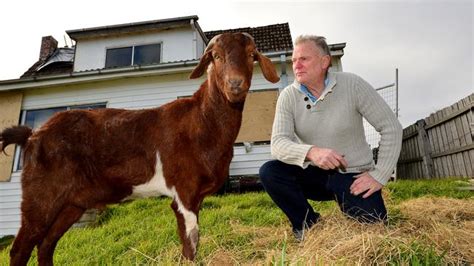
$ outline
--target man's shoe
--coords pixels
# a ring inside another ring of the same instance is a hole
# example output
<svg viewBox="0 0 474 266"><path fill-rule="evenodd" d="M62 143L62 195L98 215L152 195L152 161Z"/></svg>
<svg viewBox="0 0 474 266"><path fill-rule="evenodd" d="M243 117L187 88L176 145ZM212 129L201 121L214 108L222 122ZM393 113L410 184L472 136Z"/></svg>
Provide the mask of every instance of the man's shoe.
<svg viewBox="0 0 474 266"><path fill-rule="evenodd" d="M296 229L293 229L293 234L297 242L302 242L304 239L305 229L300 230Z"/></svg>
<svg viewBox="0 0 474 266"><path fill-rule="evenodd" d="M316 213L316 218L308 224L305 223L303 227L303 229L293 229L293 234L296 240L296 241L301 242L304 240L305 234L313 225L317 223L321 220L321 215L320 217L319 213Z"/></svg>

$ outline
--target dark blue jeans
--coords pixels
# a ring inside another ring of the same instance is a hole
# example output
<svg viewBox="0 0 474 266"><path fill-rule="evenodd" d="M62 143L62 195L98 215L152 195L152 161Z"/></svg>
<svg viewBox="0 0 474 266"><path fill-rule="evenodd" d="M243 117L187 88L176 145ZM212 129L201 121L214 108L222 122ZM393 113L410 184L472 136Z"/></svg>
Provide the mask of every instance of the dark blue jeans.
<svg viewBox="0 0 474 266"><path fill-rule="evenodd" d="M387 220L387 213L380 190L374 193L369 197L365 199L361 198L364 193L355 196L350 193L350 187L354 180L355 173L342 174L333 170L326 171L316 167L310 166L305 169L298 166L286 164L277 160L273 160L264 164L260 169L260 175L261 181L265 189L275 203L286 215L289 219L292 225L294 230L301 230L304 226L308 228L318 221L320 216L319 213L315 212L308 202L308 199L319 201L323 201L336 200L341 210L347 215L356 219L361 222L371 223Z"/></svg>

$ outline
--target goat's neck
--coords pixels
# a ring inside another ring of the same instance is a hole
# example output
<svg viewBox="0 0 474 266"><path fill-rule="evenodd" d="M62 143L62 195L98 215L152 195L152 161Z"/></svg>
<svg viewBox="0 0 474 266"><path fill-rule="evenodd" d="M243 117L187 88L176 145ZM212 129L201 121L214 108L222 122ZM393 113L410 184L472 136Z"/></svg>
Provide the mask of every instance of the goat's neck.
<svg viewBox="0 0 474 266"><path fill-rule="evenodd" d="M201 87L202 92L201 99L201 113L204 119L204 122L213 123L210 126L217 130L221 130L226 133L223 135L229 136L232 145L237 135L241 125L244 102L238 103L230 103L226 98L219 88L216 82L212 82L211 80L206 80Z"/></svg>
<svg viewBox="0 0 474 266"><path fill-rule="evenodd" d="M208 79L206 83L207 83L207 87L205 91L206 96L205 99L209 99L211 104L210 107L214 109L214 106L218 106L223 108L228 106L231 110L224 110L233 112L242 113L244 104L244 102L232 103L228 101L226 97L222 91L219 87L218 83L212 80L213 79ZM207 105L207 101L205 104Z"/></svg>

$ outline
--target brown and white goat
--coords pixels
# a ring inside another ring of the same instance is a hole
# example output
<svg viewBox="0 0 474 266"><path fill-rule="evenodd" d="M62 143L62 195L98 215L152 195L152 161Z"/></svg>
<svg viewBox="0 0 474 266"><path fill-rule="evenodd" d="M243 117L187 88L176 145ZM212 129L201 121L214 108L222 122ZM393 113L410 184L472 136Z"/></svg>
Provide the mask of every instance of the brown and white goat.
<svg viewBox="0 0 474 266"><path fill-rule="evenodd" d="M190 78L199 78L207 70L207 79L191 98L177 100L154 109L138 110L105 109L95 110L77 110L62 112L55 115L34 133L29 127L21 126L9 128L0 133L0 139L3 143L2 150L8 145L14 143L22 145L24 149L24 165L22 175L21 227L10 252L12 265L26 265L34 247L38 247L38 261L40 265L51 265L56 244L62 236L82 215L87 208L102 208L107 204L119 202L128 197L166 195L173 198L171 206L177 218L178 230L183 247L182 254L192 261L196 254L198 239L198 213L204 197L217 191L223 184L229 173L229 167L233 154L233 145L240 128L244 103L251 83L254 61L258 61L266 79L274 83L280 80L271 61L257 51L253 38L245 33L226 33L214 37L208 45L196 68L192 71Z"/></svg>

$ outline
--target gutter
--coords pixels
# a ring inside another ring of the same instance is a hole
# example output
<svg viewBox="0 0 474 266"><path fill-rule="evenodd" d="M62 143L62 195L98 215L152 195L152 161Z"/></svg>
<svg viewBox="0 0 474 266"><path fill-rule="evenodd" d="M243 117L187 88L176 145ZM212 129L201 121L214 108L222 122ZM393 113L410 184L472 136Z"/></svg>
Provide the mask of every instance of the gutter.
<svg viewBox="0 0 474 266"><path fill-rule="evenodd" d="M48 87L61 85L83 83L117 79L129 77L151 76L178 73L189 71L198 63L197 59L192 61L190 61L175 63L169 63L156 65L140 66L132 66L124 68L108 69L101 69L89 71L73 72L66 74L42 76L32 77L12 80L0 81L0 91L4 91L26 89Z"/></svg>
<svg viewBox="0 0 474 266"><path fill-rule="evenodd" d="M42 76L8 80L0 81L0 91L7 91L48 87L102 81L133 77L153 76L180 73L191 72L194 67L198 64L199 59L186 61L174 62L142 66L132 66L121 68L100 69L96 70L76 72L65 74ZM270 58L272 62L280 62L280 55L291 55L292 51L280 51L276 52L262 53L266 56Z"/></svg>
<svg viewBox="0 0 474 266"><path fill-rule="evenodd" d="M279 91L281 92L284 88L288 86L288 77L286 69L286 63L288 60L286 55L284 54L282 54L281 56L280 54L281 71L280 82L280 86Z"/></svg>

